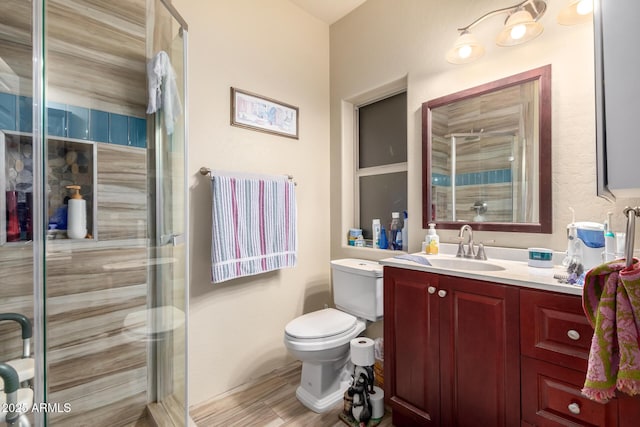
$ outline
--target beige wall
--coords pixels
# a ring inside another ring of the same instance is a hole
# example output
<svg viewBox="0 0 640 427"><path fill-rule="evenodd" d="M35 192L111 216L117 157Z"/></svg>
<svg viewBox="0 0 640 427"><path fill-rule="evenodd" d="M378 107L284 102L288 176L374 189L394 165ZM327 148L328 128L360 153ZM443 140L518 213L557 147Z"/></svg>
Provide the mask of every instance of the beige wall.
<svg viewBox="0 0 640 427"><path fill-rule="evenodd" d="M218 0L208 1L174 0L174 4L189 24L189 61L188 80L191 246L191 265L189 347L189 382L190 404L196 405L290 361L282 341L285 324L303 312L316 309L330 302L329 233L329 97L329 27L286 0ZM202 166L223 170L294 175L296 183L299 241L298 263L296 267L216 285L210 283L211 194L209 180L196 172ZM296 140L229 126L231 86L264 95L299 107L300 139Z"/></svg>
<svg viewBox="0 0 640 427"><path fill-rule="evenodd" d="M290 360L281 341L284 325L299 314L330 303L330 259L350 256L374 259L388 257L388 252L343 247L345 232L352 224L351 200L352 184L345 172L353 148L343 144L350 134L342 128L343 101L365 99L367 93L386 85L392 88L404 86L408 89L408 126L410 251L418 251L425 232L421 226L421 102L549 63L553 65L553 235L480 232L475 240L496 239L496 246L517 247L540 246L565 250L565 226L571 220L569 206L577 211L577 220L602 220L609 209L615 213L613 225L618 231L624 229L623 206L640 204L638 200L622 200L614 205L595 196L595 140L592 30L590 26L560 27L554 19L565 2L550 2L542 21L546 31L537 40L517 48L498 48L491 42L504 17L495 17L480 25L475 33L488 48L485 57L473 64L456 66L445 63L444 54L457 37L456 28L467 24L490 9L505 6L493 0L449 0L369 0L351 14L329 28L285 0L223 0L205 1L174 0L174 4L189 23L189 84L191 204L191 283L189 351L190 405L196 405ZM298 183L299 257L298 267L218 285L209 284L210 183L196 173L200 166L229 170L293 174ZM229 127L229 86L256 92L300 107L300 141ZM443 242L454 242L455 231L439 231Z"/></svg>
<svg viewBox="0 0 640 427"><path fill-rule="evenodd" d="M345 140L340 110L342 101L357 98L381 85L406 77L408 96L408 172L409 252L418 252L426 231L422 228L421 149L421 104L428 100L547 64L552 64L552 103L553 235L514 233L480 232L473 234L476 241L495 239L496 246L525 248L535 246L566 251L566 226L571 220L570 206L576 210L576 220L604 221L607 211L614 211L613 228L623 232L626 220L621 211L627 205L637 206L639 200L620 200L614 205L596 195L594 69L593 60L593 31L589 24L565 28L556 23L556 16L567 1L548 2L548 9L541 21L545 27L543 34L533 41L519 47L499 48L492 42L505 17L494 17L480 24L474 32L484 43L487 51L483 58L468 65L450 65L443 57L457 37L456 28L467 25L482 14L506 4L493 0L451 0L446 2L435 0L368 0L359 9L331 27L331 237L331 257L336 258L348 256L376 259L390 256L388 252L344 247L344 233L352 225L350 182L343 172L348 165L344 164ZM441 241L453 243L458 232L451 230L439 230Z"/></svg>

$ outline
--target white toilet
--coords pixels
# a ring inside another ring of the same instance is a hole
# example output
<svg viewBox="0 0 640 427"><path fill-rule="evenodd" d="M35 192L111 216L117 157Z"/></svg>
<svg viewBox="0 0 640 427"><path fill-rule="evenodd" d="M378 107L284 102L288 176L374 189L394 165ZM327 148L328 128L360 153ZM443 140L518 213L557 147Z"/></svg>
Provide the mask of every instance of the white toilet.
<svg viewBox="0 0 640 427"><path fill-rule="evenodd" d="M381 319L383 315L383 268L378 262L356 259L331 260L332 270L334 303L337 309L328 308L305 314L289 322L285 327L284 342L289 352L299 360L303 362L302 367L301 383L296 392L297 398L308 408L319 413L327 411L342 399L351 378L350 341L364 331L368 321L373 322Z"/></svg>

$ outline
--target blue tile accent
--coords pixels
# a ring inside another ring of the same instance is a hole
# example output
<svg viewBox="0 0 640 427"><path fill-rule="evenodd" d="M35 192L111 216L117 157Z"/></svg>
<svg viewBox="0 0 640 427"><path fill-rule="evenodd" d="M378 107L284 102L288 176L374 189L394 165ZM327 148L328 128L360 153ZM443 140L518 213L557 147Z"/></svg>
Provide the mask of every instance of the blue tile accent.
<svg viewBox="0 0 640 427"><path fill-rule="evenodd" d="M123 145L129 145L128 130L128 117L123 115L113 113L109 113L109 142L114 144Z"/></svg>
<svg viewBox="0 0 640 427"><path fill-rule="evenodd" d="M16 129L16 121L17 99L15 95L10 94L0 93L0 129L15 131Z"/></svg>
<svg viewBox="0 0 640 427"><path fill-rule="evenodd" d="M432 185L442 187L451 185L450 177L447 175L436 173L432 173Z"/></svg>
<svg viewBox="0 0 640 427"><path fill-rule="evenodd" d="M135 117L129 117L129 132L130 144L135 147L146 148L147 144L146 140L146 136L147 128L146 119L143 119Z"/></svg>
<svg viewBox="0 0 640 427"><path fill-rule="evenodd" d="M47 134L51 136L68 137L67 126L67 120L66 105L57 103L47 103Z"/></svg>
<svg viewBox="0 0 640 427"><path fill-rule="evenodd" d="M512 173L510 169L503 169L499 170L494 170L478 172L458 174L456 176L456 186L476 185L487 184L509 183L512 182ZM432 174L432 185L438 185L440 186L451 185L448 177L440 174ZM437 181L434 177L438 177Z"/></svg>
<svg viewBox="0 0 640 427"><path fill-rule="evenodd" d="M94 141L103 142L109 142L109 113L102 111L92 109L90 112L90 139Z"/></svg>
<svg viewBox="0 0 640 427"><path fill-rule="evenodd" d="M146 119L58 103L48 102L46 115L47 134L53 136L66 137L89 140L99 142L105 142L142 148L147 148L147 126ZM33 102L31 97L20 96L0 92L0 129L24 132L33 132Z"/></svg>
<svg viewBox="0 0 640 427"><path fill-rule="evenodd" d="M32 127L33 111L33 102L31 97L20 96L18 99L19 106L18 107L18 115L17 120L18 126L18 130L22 132L32 132L33 126Z"/></svg>
<svg viewBox="0 0 640 427"><path fill-rule="evenodd" d="M73 106L67 106L68 135L70 138L83 139L89 139L89 122L90 110L86 108Z"/></svg>

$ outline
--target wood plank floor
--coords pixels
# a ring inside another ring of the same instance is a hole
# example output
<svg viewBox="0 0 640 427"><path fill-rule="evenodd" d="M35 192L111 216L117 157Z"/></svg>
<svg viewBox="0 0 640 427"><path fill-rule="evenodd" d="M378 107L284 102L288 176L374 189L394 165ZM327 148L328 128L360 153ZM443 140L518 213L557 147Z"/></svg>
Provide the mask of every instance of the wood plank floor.
<svg viewBox="0 0 640 427"><path fill-rule="evenodd" d="M317 414L303 406L296 398L295 391L300 381L301 365L298 361L260 378L251 383L239 387L214 400L197 405L191 408L191 417L199 427L229 426L258 427L293 426L324 427L346 427L345 423L337 417L342 410L342 402L329 412L322 414ZM388 427L392 426L390 413L387 413L379 425L381 427Z"/></svg>

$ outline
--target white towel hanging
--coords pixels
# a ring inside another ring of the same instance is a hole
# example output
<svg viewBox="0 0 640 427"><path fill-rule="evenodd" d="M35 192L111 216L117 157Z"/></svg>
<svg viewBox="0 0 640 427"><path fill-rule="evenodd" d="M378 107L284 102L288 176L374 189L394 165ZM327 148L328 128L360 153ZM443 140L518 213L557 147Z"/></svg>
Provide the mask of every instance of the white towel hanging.
<svg viewBox="0 0 640 427"><path fill-rule="evenodd" d="M182 112L182 108L177 87L175 72L171 64L169 56L165 51L160 51L148 62L147 67L149 98L147 114L153 114L159 110L163 110L164 116L165 126L167 134L171 135L174 130L175 123Z"/></svg>

